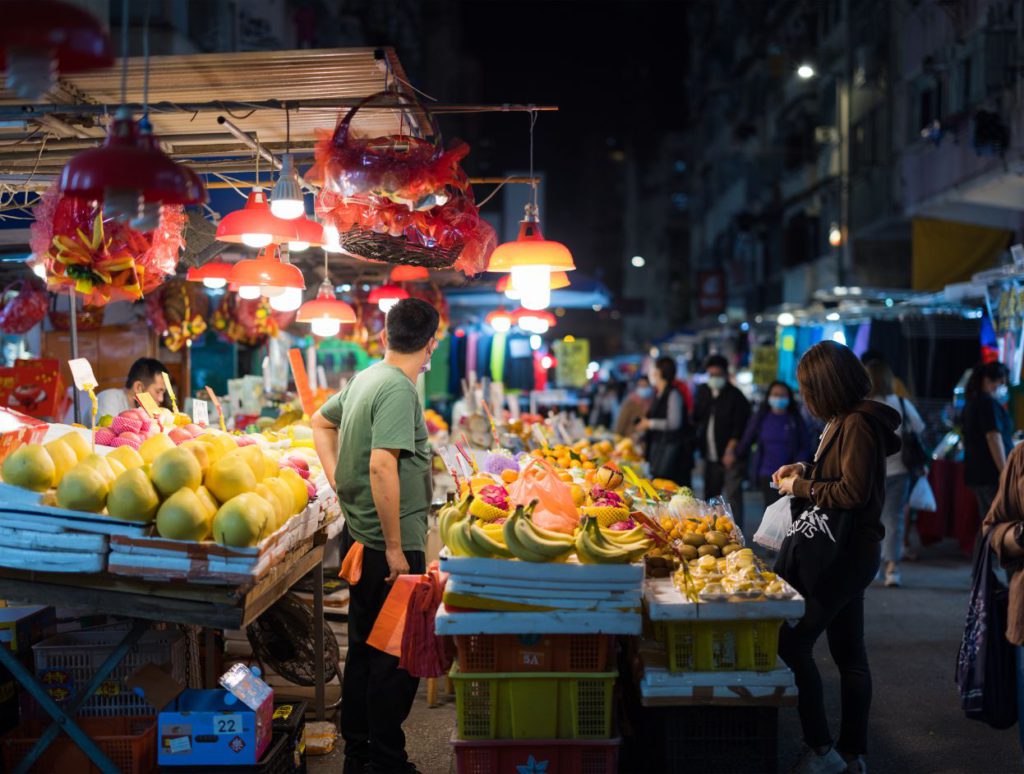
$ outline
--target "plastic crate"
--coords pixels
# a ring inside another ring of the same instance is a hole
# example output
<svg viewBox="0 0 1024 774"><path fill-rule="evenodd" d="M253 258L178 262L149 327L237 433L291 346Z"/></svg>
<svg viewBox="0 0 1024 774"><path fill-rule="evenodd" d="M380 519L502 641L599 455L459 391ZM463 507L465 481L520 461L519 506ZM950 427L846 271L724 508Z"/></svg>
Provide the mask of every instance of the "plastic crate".
<svg viewBox="0 0 1024 774"><path fill-rule="evenodd" d="M778 709L773 707L737 707L733 708L700 706L696 707L677 707L665 709L654 729L660 730L660 739L654 742L663 757L652 770L670 772L703 771L727 774L775 773L778 769Z"/></svg>
<svg viewBox="0 0 1024 774"><path fill-rule="evenodd" d="M306 722L305 717L308 705L304 700L303 701L285 702L275 704L272 725L274 734L288 737L292 750L293 766L292 771L296 774L305 774L306 770L305 737Z"/></svg>
<svg viewBox="0 0 1024 774"><path fill-rule="evenodd" d="M528 677L519 673L483 673L461 674L456 665L450 673L456 689L457 738L465 740L526 739L609 739L611 735L612 695L617 672L587 673L530 673Z"/></svg>
<svg viewBox="0 0 1024 774"><path fill-rule="evenodd" d="M666 645L670 672L704 671L770 671L776 667L779 635L781 619L742 621L665 621Z"/></svg>
<svg viewBox="0 0 1024 774"><path fill-rule="evenodd" d="M525 771L534 772L550 772L554 774L615 774L618 770L618 761L621 739L587 741L569 740L540 740L452 741L455 757L457 774L521 774Z"/></svg>
<svg viewBox="0 0 1024 774"><path fill-rule="evenodd" d="M187 684L186 665L186 639L178 630L148 631L108 676L97 692L80 709L78 716L101 717L155 715L155 709L125 685L126 678L142 665L150 663L168 667L171 676L183 684ZM89 683L95 673L125 635L124 629L77 630L49 638L33 646L36 675L58 705L64 705ZM36 705L34 715L41 718L42 710Z"/></svg>
<svg viewBox="0 0 1024 774"><path fill-rule="evenodd" d="M80 718L75 721L91 738L122 774L150 774L156 767L156 726L153 718L123 717ZM76 774L92 774L100 771L67 735L60 734L31 769L35 772L72 772ZM43 721L28 721L0 738L5 771L11 771L31 749L50 723Z"/></svg>
<svg viewBox="0 0 1024 774"><path fill-rule="evenodd" d="M158 770L162 774L207 774L211 772L223 772L223 774L291 774L295 771L293 756L293 749L290 737L286 734L278 734L273 737L262 758L256 765L190 766L160 766Z"/></svg>
<svg viewBox="0 0 1024 774"><path fill-rule="evenodd" d="M613 668L612 659L614 655L613 638L607 635L590 634L540 635L498 635L476 634L454 636L460 670L464 673L526 672L599 672Z"/></svg>

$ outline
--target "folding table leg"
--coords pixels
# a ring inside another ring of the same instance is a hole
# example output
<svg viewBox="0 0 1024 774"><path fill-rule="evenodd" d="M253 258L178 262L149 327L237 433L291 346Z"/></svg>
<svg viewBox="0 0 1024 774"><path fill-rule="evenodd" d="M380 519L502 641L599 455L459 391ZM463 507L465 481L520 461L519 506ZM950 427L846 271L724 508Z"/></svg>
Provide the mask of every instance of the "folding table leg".
<svg viewBox="0 0 1024 774"><path fill-rule="evenodd" d="M325 672L324 629L324 600L323 567L321 563L313 569L313 622L315 689L316 721L325 721Z"/></svg>
<svg viewBox="0 0 1024 774"><path fill-rule="evenodd" d="M54 720L14 770L12 774L26 774L59 734L62 729L104 774L118 774L119 771L88 735L78 727L74 720L74 716L84 703L90 698L148 629L150 623L136 619L132 628L103 663L84 690L74 700L66 710L57 705L45 690L17 658L6 648L0 647L0 665L6 667L19 682Z"/></svg>

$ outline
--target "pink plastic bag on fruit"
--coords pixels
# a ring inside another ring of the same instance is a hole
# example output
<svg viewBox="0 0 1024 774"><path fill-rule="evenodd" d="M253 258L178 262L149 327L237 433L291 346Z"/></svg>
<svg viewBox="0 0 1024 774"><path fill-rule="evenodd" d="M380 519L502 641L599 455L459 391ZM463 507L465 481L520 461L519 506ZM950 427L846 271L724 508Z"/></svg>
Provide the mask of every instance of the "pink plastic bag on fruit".
<svg viewBox="0 0 1024 774"><path fill-rule="evenodd" d="M579 518L569 485L560 480L554 467L541 459L533 458L522 470L518 479L509 486L510 499L513 506L521 505L525 506L535 499L539 501L533 514L533 521L539 526L571 535L579 522Z"/></svg>

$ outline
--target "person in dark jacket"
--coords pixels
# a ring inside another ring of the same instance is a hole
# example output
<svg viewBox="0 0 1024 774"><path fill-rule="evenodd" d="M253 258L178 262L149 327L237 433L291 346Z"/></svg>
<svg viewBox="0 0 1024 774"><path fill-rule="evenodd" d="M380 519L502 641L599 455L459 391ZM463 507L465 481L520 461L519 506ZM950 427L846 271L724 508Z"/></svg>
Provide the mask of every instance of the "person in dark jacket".
<svg viewBox="0 0 1024 774"><path fill-rule="evenodd" d="M736 453L738 459L745 460L753 448L754 456L749 470L755 478L763 495L766 509L781 496L772 485L772 474L788 462L810 460L811 456L809 433L791 389L785 382L775 381L769 387L761 407L751 418Z"/></svg>
<svg viewBox="0 0 1024 774"><path fill-rule="evenodd" d="M794 626L781 627L778 653L793 671L799 692L798 709L807 748L793 771L824 774L866 771L867 732L872 686L864 638L864 592L879 570L884 529L881 518L885 496L886 457L899 451L901 443L895 431L901 421L899 413L883 403L866 399L872 388L867 371L850 349L829 340L810 348L798 363L797 376L802 397L813 414L827 422L813 465L799 462L783 466L773 475L781 494L791 494L820 508L846 512L856 526L831 566L822 568L821 581L813 592L805 594L805 616ZM828 724L821 679L813 654L815 643L826 632L831 655L841 674L842 713L839 738L834 743Z"/></svg>
<svg viewBox="0 0 1024 774"><path fill-rule="evenodd" d="M669 479L682 486L690 486L693 463L693 450L691 438L691 426L688 420L684 397L675 386L677 366L673 358L663 357L658 359L651 370L650 377L656 395L647 416L637 425L638 431L645 434L644 438L646 453L652 477Z"/></svg>
<svg viewBox="0 0 1024 774"><path fill-rule="evenodd" d="M974 492L978 505L980 519L985 519L995 497L1000 475L1006 464L1007 457L1013 448L1013 420L1004 405L1008 397L1008 369L1001 362L991 362L975 366L965 389L965 404L962 417L964 448L964 482Z"/></svg>
<svg viewBox="0 0 1024 774"><path fill-rule="evenodd" d="M742 528L743 520L743 483L745 473L737 455L737 448L747 426L751 412L750 404L740 390L729 381L728 361L722 355L711 355L705 361L706 383L698 388L694 400L693 420L697 428L697 441L705 461L704 486L705 500L723 494L732 509L735 523Z"/></svg>

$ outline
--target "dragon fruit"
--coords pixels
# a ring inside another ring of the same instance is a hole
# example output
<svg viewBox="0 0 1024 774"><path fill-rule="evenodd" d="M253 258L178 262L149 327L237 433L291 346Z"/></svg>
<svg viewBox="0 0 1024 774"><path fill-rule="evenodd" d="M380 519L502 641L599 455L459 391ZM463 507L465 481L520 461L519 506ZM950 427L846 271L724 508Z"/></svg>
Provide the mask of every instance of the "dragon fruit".
<svg viewBox="0 0 1024 774"><path fill-rule="evenodd" d="M511 506L508 492L503 486L495 485L489 485L481 488L470 506L470 513L479 519L488 522L507 517Z"/></svg>
<svg viewBox="0 0 1024 774"><path fill-rule="evenodd" d="M594 506L618 508L627 508L625 502L621 495L614 491L606 489L602 487L594 486L589 494Z"/></svg>

